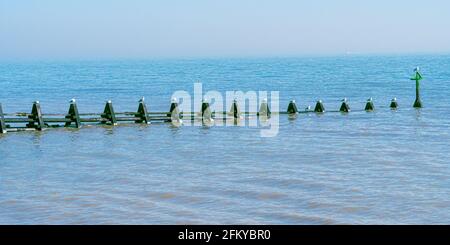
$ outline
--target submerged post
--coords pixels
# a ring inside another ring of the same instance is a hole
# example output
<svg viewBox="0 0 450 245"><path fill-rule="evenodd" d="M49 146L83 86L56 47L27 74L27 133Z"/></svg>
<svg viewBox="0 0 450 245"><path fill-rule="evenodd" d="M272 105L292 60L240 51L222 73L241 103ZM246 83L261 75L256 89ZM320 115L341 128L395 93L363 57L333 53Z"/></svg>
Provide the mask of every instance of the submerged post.
<svg viewBox="0 0 450 245"><path fill-rule="evenodd" d="M291 101L290 101L287 109L287 113L290 114L296 114L298 113L298 109L296 103L296 102L297 101L293 100Z"/></svg>
<svg viewBox="0 0 450 245"><path fill-rule="evenodd" d="M234 119L240 119L241 116L241 112L238 104L237 99L234 99L231 107L230 112L233 116Z"/></svg>
<svg viewBox="0 0 450 245"><path fill-rule="evenodd" d="M7 132L6 128L6 124L4 118L2 107L2 105L0 102L0 134L3 134Z"/></svg>
<svg viewBox="0 0 450 245"><path fill-rule="evenodd" d="M264 98L261 103L260 108L258 114L258 116L263 117L270 118L271 114L270 107L269 109L268 103L266 98Z"/></svg>
<svg viewBox="0 0 450 245"><path fill-rule="evenodd" d="M76 102L75 98L70 101L70 105L68 113L65 118L71 120L71 122L67 122L65 123L65 127L67 127L74 123L76 128L80 128L81 126L80 118Z"/></svg>
<svg viewBox="0 0 450 245"><path fill-rule="evenodd" d="M419 67L418 67L414 69L415 75L415 77L413 78L411 78L411 80L416 81L416 98L413 107L416 108L422 108L422 103L420 97L419 88L420 90L420 80L422 80L422 77L419 71Z"/></svg>
<svg viewBox="0 0 450 245"><path fill-rule="evenodd" d="M28 118L33 120L33 122L29 122L27 125L27 127L34 128L38 130L42 130L45 126L42 116L41 108L40 105L39 101L36 101L33 103L31 115L28 116Z"/></svg>
<svg viewBox="0 0 450 245"><path fill-rule="evenodd" d="M369 98L367 101L365 108L366 109L364 110L369 112L374 110L375 109L374 104L372 98Z"/></svg>
<svg viewBox="0 0 450 245"><path fill-rule="evenodd" d="M322 102L322 100L318 100L315 107L314 112L318 113L322 113L326 111L325 110L324 106Z"/></svg>
<svg viewBox="0 0 450 245"><path fill-rule="evenodd" d="M105 106L104 112L103 113L101 117L107 119L111 124L112 125L117 125L117 122L115 114L113 107L112 102L111 100L108 100ZM103 122L101 123L105 123L107 122Z"/></svg>
<svg viewBox="0 0 450 245"><path fill-rule="evenodd" d="M347 98L345 98L342 100L342 104L340 108L340 112L350 112L350 108L347 102Z"/></svg>
<svg viewBox="0 0 450 245"><path fill-rule="evenodd" d="M140 123L151 124L150 119L145 102L145 98L143 97L139 100L139 104L137 112L135 115L135 116L140 118L140 119L135 121L135 123Z"/></svg>
<svg viewBox="0 0 450 245"><path fill-rule="evenodd" d="M398 99L394 98L391 100L390 107L390 108L395 110L396 108L397 110L398 106L397 100Z"/></svg>
<svg viewBox="0 0 450 245"><path fill-rule="evenodd" d="M176 98L173 98L171 101L171 105L170 107L169 114L166 115L169 117L171 122L181 123L182 121L180 116L180 112L178 107L178 103Z"/></svg>

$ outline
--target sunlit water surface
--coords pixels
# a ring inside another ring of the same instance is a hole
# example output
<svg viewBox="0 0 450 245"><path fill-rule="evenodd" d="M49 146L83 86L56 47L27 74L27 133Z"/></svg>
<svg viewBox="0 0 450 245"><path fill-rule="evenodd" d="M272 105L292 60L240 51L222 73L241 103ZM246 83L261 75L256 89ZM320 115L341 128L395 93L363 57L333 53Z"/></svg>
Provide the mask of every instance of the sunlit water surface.
<svg viewBox="0 0 450 245"><path fill-rule="evenodd" d="M422 224L450 224L450 95L450 56L396 56L376 57L350 56L345 57L330 57L255 59L152 60L146 61L14 62L0 64L0 100L6 113L30 111L32 101L40 100L44 113L65 113L71 98L77 98L80 112L102 112L105 100L112 99L117 112L137 110L137 100L144 95L150 111L167 111L172 93L177 90L193 91L193 82L202 81L204 90L280 91L280 110L285 110L290 99L295 99L301 110L321 98L328 110L337 110L342 98L347 97L354 112L347 115L332 113L321 115L301 113L295 121L281 115L278 137L262 138L258 127L173 127L167 124L104 126L88 126L81 129L53 129L41 132L23 132L0 135L0 224ZM418 64L423 70L422 95L425 107L419 111L411 108L414 98L414 82L409 80L413 69ZM373 97L377 111L371 113L361 112L368 97ZM400 107L396 112L387 108L392 97L397 97Z"/></svg>

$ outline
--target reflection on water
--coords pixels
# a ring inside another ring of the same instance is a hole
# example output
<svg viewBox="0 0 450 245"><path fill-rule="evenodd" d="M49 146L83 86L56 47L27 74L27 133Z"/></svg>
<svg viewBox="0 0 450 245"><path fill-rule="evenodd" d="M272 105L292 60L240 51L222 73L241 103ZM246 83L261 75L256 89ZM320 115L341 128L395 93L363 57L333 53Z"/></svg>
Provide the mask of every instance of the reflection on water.
<svg viewBox="0 0 450 245"><path fill-rule="evenodd" d="M281 115L279 135L273 138L260 138L261 127L235 126L175 126L165 123L155 123L150 125L86 126L80 129L57 128L41 132L22 132L0 135L0 223L5 224L286 224L381 224L450 223L450 169L449 164L450 117L449 98L441 91L448 91L449 57L422 56L418 57L373 57L261 60L166 61L93 63L53 64L58 73L46 72L45 65L36 64L27 68L33 79L17 71L14 65L0 65L0 82L17 80L17 86L6 86L0 93L0 99L6 112L29 108L29 101L39 99L48 112L65 112L67 98L77 97L83 111L94 112L102 110L104 98L115 98L116 111L136 110L136 105L130 102L130 96L145 94L153 111L167 109L170 93L179 88L188 89L201 73L205 89L226 90L280 90L281 108L295 97L300 109L322 97L327 109L337 110L343 97L350 98L351 113L300 114L295 118ZM427 76L423 89L424 110L414 110L407 102L413 102L414 87L403 79L405 69L415 66L420 62ZM372 113L355 110L363 109L367 97L373 97L377 110ZM21 92L34 82L41 82L43 86L36 86L31 98ZM392 97L399 97L400 107L395 112L388 108ZM326 69L328 78L321 77ZM340 69L332 69L338 63Z"/></svg>

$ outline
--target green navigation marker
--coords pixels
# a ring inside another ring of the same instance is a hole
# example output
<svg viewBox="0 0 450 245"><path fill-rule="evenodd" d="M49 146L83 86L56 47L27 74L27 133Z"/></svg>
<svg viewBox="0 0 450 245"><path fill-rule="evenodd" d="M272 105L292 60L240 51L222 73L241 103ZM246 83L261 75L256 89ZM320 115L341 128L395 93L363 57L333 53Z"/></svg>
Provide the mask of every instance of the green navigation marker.
<svg viewBox="0 0 450 245"><path fill-rule="evenodd" d="M414 69L415 75L415 77L413 78L411 78L411 80L416 81L416 98L413 107L416 108L422 108L422 103L420 97L419 88L420 90L420 80L422 80L422 77L419 71L419 67L418 67Z"/></svg>

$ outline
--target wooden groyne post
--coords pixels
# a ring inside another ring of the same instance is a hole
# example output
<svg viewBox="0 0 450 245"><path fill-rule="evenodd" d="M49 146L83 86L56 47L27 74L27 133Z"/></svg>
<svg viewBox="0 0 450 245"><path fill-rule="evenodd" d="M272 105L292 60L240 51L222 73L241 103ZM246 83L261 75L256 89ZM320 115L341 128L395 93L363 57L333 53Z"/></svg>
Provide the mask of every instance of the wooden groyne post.
<svg viewBox="0 0 450 245"><path fill-rule="evenodd" d="M113 106L111 100L108 100L106 103L103 114L102 113L101 117L106 119L106 121L105 121L100 122L104 124L109 122L112 125L117 125L117 121Z"/></svg>
<svg viewBox="0 0 450 245"><path fill-rule="evenodd" d="M34 128L38 130L42 130L45 126L44 121L42 115L41 107L39 101L36 101L33 103L31 115L28 116L29 120L30 118L31 120L27 125L27 127L32 128Z"/></svg>
<svg viewBox="0 0 450 245"><path fill-rule="evenodd" d="M394 110L398 108L398 105L397 98L393 98L391 101L390 107L393 111Z"/></svg>
<svg viewBox="0 0 450 245"><path fill-rule="evenodd" d="M264 98L261 103L260 108L258 113L258 117L259 116L267 118L270 118L271 116L271 111L268 105L267 98Z"/></svg>
<svg viewBox="0 0 450 245"><path fill-rule="evenodd" d="M340 108L340 112L344 112L346 113L350 112L350 107L347 101L347 98L344 98L342 101L342 103Z"/></svg>
<svg viewBox="0 0 450 245"><path fill-rule="evenodd" d="M215 121L212 118L212 114L209 103L207 100L203 100L202 102L201 113L202 121L205 122L205 121L210 122Z"/></svg>
<svg viewBox="0 0 450 245"><path fill-rule="evenodd" d="M179 107L178 102L176 98L174 98L171 100L171 104L170 106L169 113L166 115L170 118L170 122L177 123L182 123L181 114L179 110Z"/></svg>
<svg viewBox="0 0 450 245"><path fill-rule="evenodd" d="M75 98L74 100L73 98L70 102L69 110L67 115L65 118L70 120L70 121L65 123L65 127L69 127L72 123L74 123L76 128L80 128L81 126L81 122Z"/></svg>
<svg viewBox="0 0 450 245"><path fill-rule="evenodd" d="M325 112L325 108L323 104L322 100L318 100L315 107L314 112L319 113L323 113Z"/></svg>
<svg viewBox="0 0 450 245"><path fill-rule="evenodd" d="M151 122L149 114L147 110L147 107L145 103L145 99L143 96L139 101L138 109L136 114L134 115L140 119L136 120L135 119L135 123L141 123L150 124Z"/></svg>
<svg viewBox="0 0 450 245"><path fill-rule="evenodd" d="M295 100L291 100L288 105L287 112L289 114L293 115L298 113L299 112L298 110L298 106L297 108L296 102Z"/></svg>
<svg viewBox="0 0 450 245"><path fill-rule="evenodd" d="M373 99L371 98L369 98L366 103L365 110L366 111L371 112L369 111L374 111L375 109L374 102L373 104Z"/></svg>
<svg viewBox="0 0 450 245"><path fill-rule="evenodd" d="M4 134L5 133L7 132L6 127L5 119L3 114L2 105L0 102L0 133Z"/></svg>
<svg viewBox="0 0 450 245"><path fill-rule="evenodd" d="M234 99L231 107L230 112L233 116L234 119L236 120L241 118L241 111L237 101L237 99Z"/></svg>

